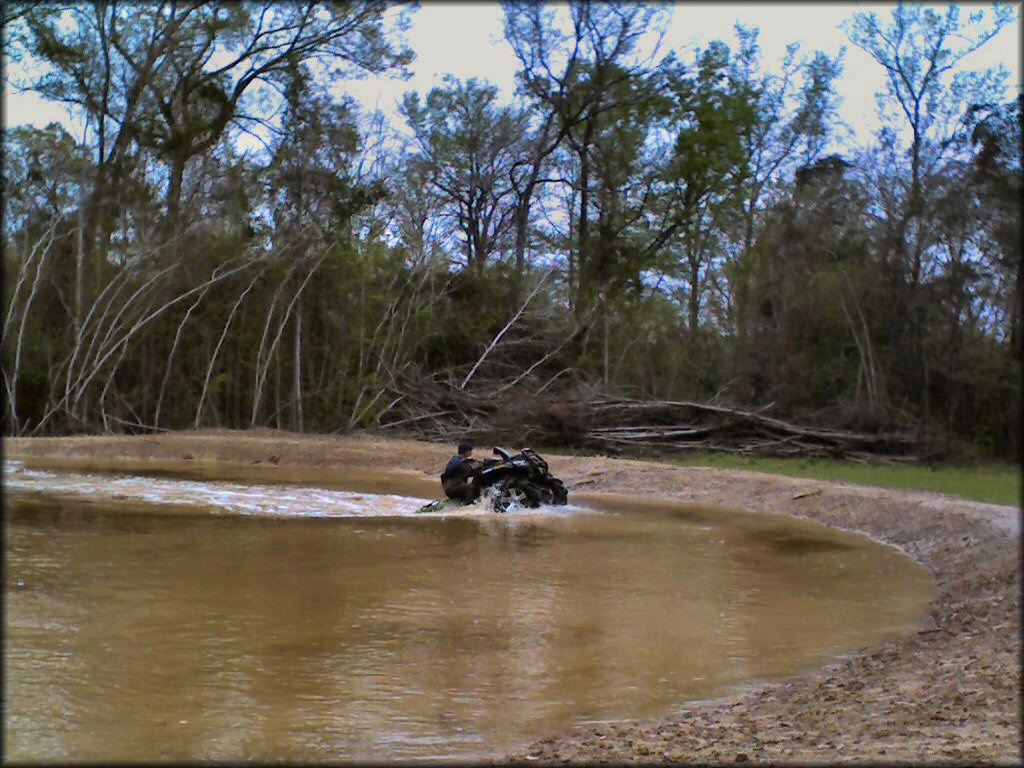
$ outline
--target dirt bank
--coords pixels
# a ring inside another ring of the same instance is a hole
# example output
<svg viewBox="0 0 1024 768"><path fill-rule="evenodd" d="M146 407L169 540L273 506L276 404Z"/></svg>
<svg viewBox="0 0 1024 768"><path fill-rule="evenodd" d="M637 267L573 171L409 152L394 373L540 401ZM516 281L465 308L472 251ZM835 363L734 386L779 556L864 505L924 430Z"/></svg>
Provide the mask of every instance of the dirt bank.
<svg viewBox="0 0 1024 768"><path fill-rule="evenodd" d="M575 492L596 491L642 494L731 506L773 514L790 514L861 532L897 546L933 572L938 592L930 608L931 627L786 683L757 686L726 700L686 706L655 721L629 721L552 735L499 762L663 762L803 761L1022 762L1021 709L1020 519L1018 510L924 493L867 488L730 470L685 467L605 458L549 457L553 469ZM267 430L240 432L206 430L145 437L89 437L4 440L6 458L57 457L100 469L198 460L273 467L401 466L434 476L450 446L366 437L301 436Z"/></svg>

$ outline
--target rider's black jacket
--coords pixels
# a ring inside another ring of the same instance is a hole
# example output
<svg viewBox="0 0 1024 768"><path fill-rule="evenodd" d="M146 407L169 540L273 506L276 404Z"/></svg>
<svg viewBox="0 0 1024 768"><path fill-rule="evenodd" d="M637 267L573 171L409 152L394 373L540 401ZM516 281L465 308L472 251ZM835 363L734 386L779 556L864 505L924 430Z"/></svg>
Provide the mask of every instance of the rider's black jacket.
<svg viewBox="0 0 1024 768"><path fill-rule="evenodd" d="M441 476L442 484L451 480L467 480L474 476L475 472L478 467L478 462L472 459L465 459L457 454L451 458Z"/></svg>

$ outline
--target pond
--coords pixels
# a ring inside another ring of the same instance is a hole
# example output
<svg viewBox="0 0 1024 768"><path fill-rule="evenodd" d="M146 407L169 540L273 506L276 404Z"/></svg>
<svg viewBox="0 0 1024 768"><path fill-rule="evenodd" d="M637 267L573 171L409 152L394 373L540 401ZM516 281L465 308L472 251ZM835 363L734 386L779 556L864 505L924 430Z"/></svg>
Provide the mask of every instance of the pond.
<svg viewBox="0 0 1024 768"><path fill-rule="evenodd" d="M513 514L413 515L434 486L421 486L423 497L409 496L410 479L355 471L318 482L258 484L255 477L214 480L210 473L110 474L34 469L12 461L4 464L5 746L8 760L284 760L288 761L486 759L577 723L668 715L759 681L788 677L918 627L934 588L929 574L898 551L863 537L788 517L598 495L571 497L572 506Z"/></svg>

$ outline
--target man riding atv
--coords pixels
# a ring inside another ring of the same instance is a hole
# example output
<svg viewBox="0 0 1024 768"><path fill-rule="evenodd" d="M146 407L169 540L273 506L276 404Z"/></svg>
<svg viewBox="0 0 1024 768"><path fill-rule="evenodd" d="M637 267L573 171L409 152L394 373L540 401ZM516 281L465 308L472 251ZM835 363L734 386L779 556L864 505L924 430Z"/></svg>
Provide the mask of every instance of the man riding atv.
<svg viewBox="0 0 1024 768"><path fill-rule="evenodd" d="M458 442L457 453L449 461L441 475L442 486L448 498L468 504L476 500L480 494L480 488L472 481L481 466L480 462L472 458L473 444L466 440Z"/></svg>
<svg viewBox="0 0 1024 768"><path fill-rule="evenodd" d="M564 505L568 499L568 492L564 484L550 473L547 462L529 447L523 447L517 455L497 446L493 451L498 458L479 462L472 458L473 444L465 440L457 445L458 453L450 459L441 476L442 486L450 502L434 502L425 506L420 512L441 511L447 503L470 504L486 494L493 512L501 513L524 508L537 508L545 504Z"/></svg>

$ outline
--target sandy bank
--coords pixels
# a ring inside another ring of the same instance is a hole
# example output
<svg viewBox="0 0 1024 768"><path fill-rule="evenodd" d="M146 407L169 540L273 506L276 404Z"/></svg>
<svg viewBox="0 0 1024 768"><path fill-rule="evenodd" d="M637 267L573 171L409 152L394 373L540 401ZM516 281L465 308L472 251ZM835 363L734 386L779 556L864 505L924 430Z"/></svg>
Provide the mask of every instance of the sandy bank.
<svg viewBox="0 0 1024 768"><path fill-rule="evenodd" d="M600 491L654 496L730 506L772 514L790 514L861 532L899 547L933 573L938 592L930 608L931 627L786 683L758 686L723 701L687 706L654 721L631 721L545 737L504 761L641 762L825 761L1002 762L1021 763L1021 712L1020 517L1017 509L954 499L936 494L868 488L731 470L683 467L638 461L550 456L552 470L566 481L572 492ZM82 468L155 467L170 462L213 461L249 466L276 467L402 467L432 478L451 447L412 441L358 437L302 436L268 430L240 432L207 430L154 436L9 439L3 442L5 458L72 459Z"/></svg>

